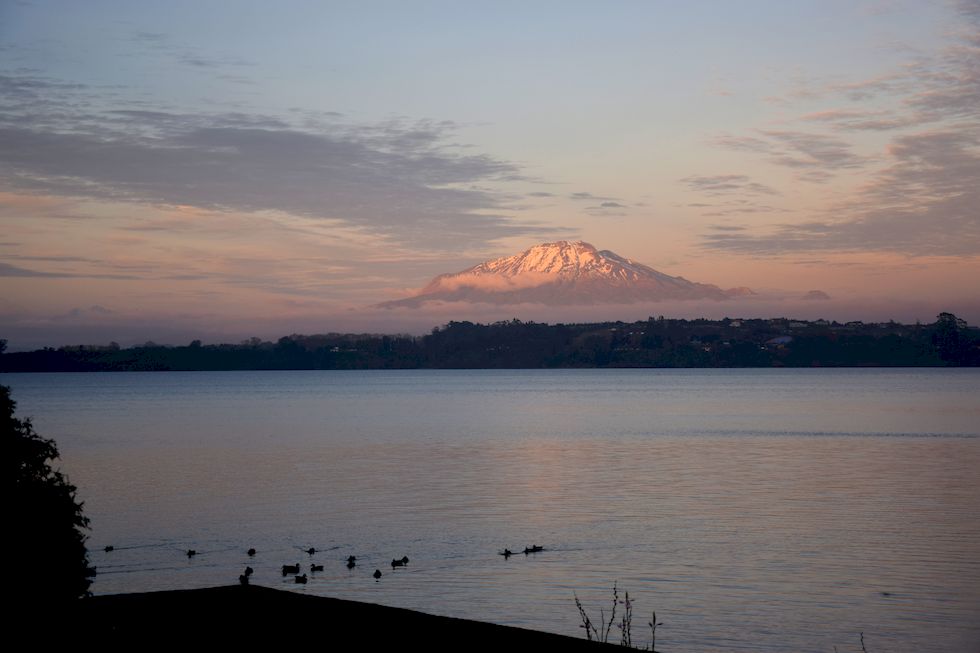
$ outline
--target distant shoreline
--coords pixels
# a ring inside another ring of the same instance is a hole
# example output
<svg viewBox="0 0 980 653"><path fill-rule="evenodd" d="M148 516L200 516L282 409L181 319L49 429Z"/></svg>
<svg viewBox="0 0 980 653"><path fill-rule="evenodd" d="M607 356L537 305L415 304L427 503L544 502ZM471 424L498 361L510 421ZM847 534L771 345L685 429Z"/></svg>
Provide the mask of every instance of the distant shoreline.
<svg viewBox="0 0 980 653"><path fill-rule="evenodd" d="M490 324L453 321L425 336L354 334L290 335L274 343L255 338L236 344L204 344L196 340L185 346L167 346L150 342L125 349L117 345L82 345L0 354L0 372L195 371L406 369L702 368L845 367L980 367L980 330L948 313L941 313L934 324L871 323L757 319L690 320L655 318L643 321L553 325L515 320Z"/></svg>

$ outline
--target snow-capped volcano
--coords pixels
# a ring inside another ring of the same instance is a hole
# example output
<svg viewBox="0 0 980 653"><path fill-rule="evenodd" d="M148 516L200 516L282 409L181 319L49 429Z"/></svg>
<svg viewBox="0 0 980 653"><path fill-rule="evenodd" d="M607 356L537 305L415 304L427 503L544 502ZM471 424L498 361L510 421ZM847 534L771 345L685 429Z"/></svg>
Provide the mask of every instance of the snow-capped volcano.
<svg viewBox="0 0 980 653"><path fill-rule="evenodd" d="M537 303L551 305L576 305L606 303L628 303L674 299L726 299L732 295L714 285L691 282L681 277L670 276L607 250L598 250L590 244L580 241L559 241L537 245L517 255L488 261L460 272L439 275L415 295L404 299L381 303L380 307L417 307L428 301L458 301L500 304Z"/></svg>

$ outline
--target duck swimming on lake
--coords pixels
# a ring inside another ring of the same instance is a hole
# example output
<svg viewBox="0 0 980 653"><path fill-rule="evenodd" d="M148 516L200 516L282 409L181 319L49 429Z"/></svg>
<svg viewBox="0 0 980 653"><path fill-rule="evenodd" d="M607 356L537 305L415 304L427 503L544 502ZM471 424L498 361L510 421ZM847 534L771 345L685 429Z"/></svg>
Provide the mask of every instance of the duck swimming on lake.
<svg viewBox="0 0 980 653"><path fill-rule="evenodd" d="M393 559L391 563L392 568L406 566L409 562L408 556L404 556L400 559Z"/></svg>
<svg viewBox="0 0 980 653"><path fill-rule="evenodd" d="M294 582L298 584L307 584L308 581L306 573L301 576L295 576L294 578Z"/></svg>
<svg viewBox="0 0 980 653"><path fill-rule="evenodd" d="M253 548L249 548L247 552L247 555L251 557L255 556L256 552L257 551Z"/></svg>
<svg viewBox="0 0 980 653"><path fill-rule="evenodd" d="M324 567L323 565L311 564L311 572L314 572L323 571Z"/></svg>
<svg viewBox="0 0 980 653"><path fill-rule="evenodd" d="M196 550L190 549L186 551L186 555L189 559L197 554Z"/></svg>
<svg viewBox="0 0 980 653"><path fill-rule="evenodd" d="M373 574L373 576L377 582L382 576L382 572L378 569L377 568Z"/></svg>
<svg viewBox="0 0 980 653"><path fill-rule="evenodd" d="M285 576L289 574L298 574L300 570L300 566L298 562L297 564L293 565L282 565L282 575Z"/></svg>

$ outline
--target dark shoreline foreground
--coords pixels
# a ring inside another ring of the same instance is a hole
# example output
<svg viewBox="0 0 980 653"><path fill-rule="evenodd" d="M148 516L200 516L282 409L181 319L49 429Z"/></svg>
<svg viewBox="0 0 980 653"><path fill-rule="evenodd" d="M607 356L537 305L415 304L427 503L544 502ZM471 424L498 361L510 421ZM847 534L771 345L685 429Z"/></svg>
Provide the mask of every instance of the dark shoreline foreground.
<svg viewBox="0 0 980 653"><path fill-rule="evenodd" d="M305 644L338 645L348 649L403 649L407 646L419 646L426 650L456 650L478 646L494 649L592 651L613 647L579 638L475 621L431 615L404 609L297 593L258 586L226 586L211 588L97 596L80 600L64 631L48 635L66 635L76 643L144 648L163 643L241 645L274 644L277 649ZM57 621L47 620L53 629Z"/></svg>

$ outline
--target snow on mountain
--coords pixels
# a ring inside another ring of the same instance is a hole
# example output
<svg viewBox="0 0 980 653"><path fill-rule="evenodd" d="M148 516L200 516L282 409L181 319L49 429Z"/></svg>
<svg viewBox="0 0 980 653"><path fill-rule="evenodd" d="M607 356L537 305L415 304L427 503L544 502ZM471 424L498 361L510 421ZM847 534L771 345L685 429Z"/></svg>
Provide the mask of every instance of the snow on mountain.
<svg viewBox="0 0 980 653"><path fill-rule="evenodd" d="M599 250L585 242L558 241L534 246L519 254L485 262L460 272L439 275L415 295L404 299L381 303L380 308L417 307L428 301L456 301L498 304L537 303L552 305L581 305L605 303L629 303L670 299L723 299L742 293L747 289L729 292L712 285L692 282L680 277L671 276L607 250Z"/></svg>

